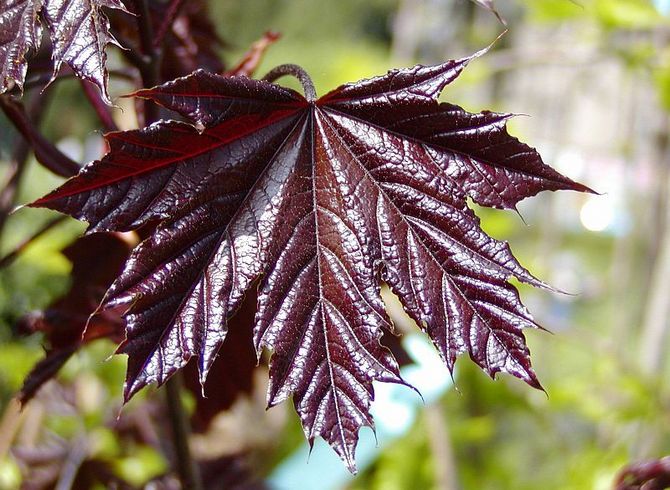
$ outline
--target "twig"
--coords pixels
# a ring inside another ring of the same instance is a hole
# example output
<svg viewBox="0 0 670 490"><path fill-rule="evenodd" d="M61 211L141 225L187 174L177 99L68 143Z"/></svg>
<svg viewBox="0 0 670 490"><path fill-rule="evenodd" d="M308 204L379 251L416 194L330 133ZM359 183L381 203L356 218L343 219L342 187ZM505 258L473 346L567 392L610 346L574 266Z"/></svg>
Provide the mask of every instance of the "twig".
<svg viewBox="0 0 670 490"><path fill-rule="evenodd" d="M456 467L447 424L445 421L441 403L439 401L434 404L428 405L425 409L426 423L429 441L432 451L435 475L435 487L441 490L457 490L459 487L456 472Z"/></svg>
<svg viewBox="0 0 670 490"><path fill-rule="evenodd" d="M131 41L125 38L120 34L117 33L116 36L121 44L128 49L121 50L121 53L128 62L140 71L140 74L146 68L147 64L147 59L139 53L138 48L135 47Z"/></svg>
<svg viewBox="0 0 670 490"><path fill-rule="evenodd" d="M99 93L91 83L82 79L81 83L84 93L101 122L106 132L117 131L119 130L114 121L107 105L101 98Z"/></svg>
<svg viewBox="0 0 670 490"><path fill-rule="evenodd" d="M35 240L59 224L66 220L69 216L63 215L49 221L28 238L24 240L12 251L0 259L0 269L4 268L12 264L26 248Z"/></svg>
<svg viewBox="0 0 670 490"><path fill-rule="evenodd" d="M21 412L21 404L16 398L12 398L7 405L0 421L0 462L4 459L19 428L25 412Z"/></svg>
<svg viewBox="0 0 670 490"><path fill-rule="evenodd" d="M64 154L59 150L40 133L28 117L22 104L13 100L7 96L0 96L0 107L14 126L31 145L38 161L45 167L58 175L65 177L70 177L78 173L80 169L79 165Z"/></svg>
<svg viewBox="0 0 670 490"><path fill-rule="evenodd" d="M227 71L226 74L232 76L244 76L251 77L259 65L267 49L281 37L279 33L271 31L268 31L259 39L253 43L248 51L244 55L238 64L232 69Z"/></svg>
<svg viewBox="0 0 670 490"><path fill-rule="evenodd" d="M7 218L14 207L16 203L16 198L22 177L24 173L30 152L30 147L28 143L24 138L20 137L16 142L12 157L12 167L9 172L9 176L4 187L0 192L0 236L1 238ZM41 93L36 95L34 99L30 104L28 111L28 115L35 125L39 125L48 102L50 95Z"/></svg>
<svg viewBox="0 0 670 490"><path fill-rule="evenodd" d="M185 2L185 0L172 0L166 11L163 19L153 39L153 43L154 47L160 47L162 44L165 36L179 13Z"/></svg>
<svg viewBox="0 0 670 490"><path fill-rule="evenodd" d="M183 487L191 490L202 490L203 488L198 469L192 457L188 443L188 438L190 430L189 424L181 401L180 394L182 390L182 383L181 372L177 372L165 383L168 413L173 434L173 438L177 460L178 471L181 481Z"/></svg>
<svg viewBox="0 0 670 490"><path fill-rule="evenodd" d="M0 192L0 238L1 236L7 219L15 204L20 182L25 170L30 148L26 140L22 138L17 142L12 159L12 167L10 176L5 186Z"/></svg>
<svg viewBox="0 0 670 490"><path fill-rule="evenodd" d="M81 466L86 459L89 451L89 444L85 432L82 431L76 438L69 449L65 460L62 464L58 479L55 486L55 490L68 490L72 489L77 475Z"/></svg>
<svg viewBox="0 0 670 490"><path fill-rule="evenodd" d="M147 0L136 0L137 20L139 30L141 47L145 58L145 62L144 66L140 68L141 75L144 87L147 88L158 85L160 80L159 73L159 59L160 47L157 48L154 44L154 36L150 13L148 6ZM144 102L144 122L146 126L158 120L158 106L150 100L146 99Z"/></svg>
<svg viewBox="0 0 670 490"><path fill-rule="evenodd" d="M57 77L52 79L52 75L51 72L30 79L25 82L23 88L25 92L34 88L44 88L48 83L55 84L61 81L78 78L73 72L69 71L58 75ZM108 70L109 76L132 82L136 79L129 73L123 70ZM7 93L10 94L19 96L21 93L20 88L16 87ZM123 50L124 53L130 50Z"/></svg>

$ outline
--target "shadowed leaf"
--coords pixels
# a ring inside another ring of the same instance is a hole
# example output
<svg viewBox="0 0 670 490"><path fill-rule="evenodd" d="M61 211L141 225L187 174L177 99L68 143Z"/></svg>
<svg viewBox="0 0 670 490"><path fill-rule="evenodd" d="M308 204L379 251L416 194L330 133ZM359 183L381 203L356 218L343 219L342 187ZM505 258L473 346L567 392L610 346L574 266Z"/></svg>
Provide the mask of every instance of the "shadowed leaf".
<svg viewBox="0 0 670 490"><path fill-rule="evenodd" d="M121 271L124 263L132 247L128 242L117 234L102 233L88 235L80 238L62 252L72 264L71 275L72 283L67 293L52 304L46 310L31 313L23 317L18 324L19 331L28 334L38 332L44 333L47 346L45 358L38 362L27 376L21 389L19 396L22 403L27 403L45 382L51 379L77 350L83 344L99 338L110 338L118 342L123 338L124 323L119 310L107 310L92 316L99 304L106 290Z"/></svg>

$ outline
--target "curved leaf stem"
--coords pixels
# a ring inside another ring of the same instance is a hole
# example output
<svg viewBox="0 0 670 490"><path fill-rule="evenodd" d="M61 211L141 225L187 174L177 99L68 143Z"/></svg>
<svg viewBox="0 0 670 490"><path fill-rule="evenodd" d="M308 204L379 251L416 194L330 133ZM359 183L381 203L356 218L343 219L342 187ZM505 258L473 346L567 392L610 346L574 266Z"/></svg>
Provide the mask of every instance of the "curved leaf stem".
<svg viewBox="0 0 670 490"><path fill-rule="evenodd" d="M302 85L305 97L309 102L313 102L317 97L314 85L311 79L304 69L297 65L293 64L284 64L276 67L266 74L262 79L269 82L273 82L280 77L288 75L293 76L298 79L301 84Z"/></svg>

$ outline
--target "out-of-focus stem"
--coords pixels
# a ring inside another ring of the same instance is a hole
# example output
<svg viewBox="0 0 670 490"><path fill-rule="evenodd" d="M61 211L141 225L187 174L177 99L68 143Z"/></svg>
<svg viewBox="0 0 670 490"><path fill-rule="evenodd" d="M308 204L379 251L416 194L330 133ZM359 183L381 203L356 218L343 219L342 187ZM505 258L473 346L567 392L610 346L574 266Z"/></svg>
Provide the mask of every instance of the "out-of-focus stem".
<svg viewBox="0 0 670 490"><path fill-rule="evenodd" d="M232 76L244 76L251 77L259 65L267 49L280 38L280 34L272 31L268 31L259 39L252 44L250 48L245 54L237 65L232 69L227 71L226 74Z"/></svg>
<svg viewBox="0 0 670 490"><path fill-rule="evenodd" d="M161 46L165 36L172 25L184 4L186 0L172 0L166 10L166 13L152 41L155 47Z"/></svg>
<svg viewBox="0 0 670 490"><path fill-rule="evenodd" d="M22 178L23 177L30 152L30 146L28 142L25 138L20 137L16 142L11 161L11 167L8 174L8 178L4 186L0 192L0 236L1 238L7 218L14 207L16 203L16 198ZM48 105L49 95L41 93L35 95L28 109L28 116L33 123L38 126Z"/></svg>
<svg viewBox="0 0 670 490"><path fill-rule="evenodd" d="M5 185L0 192L0 238L1 236L7 219L15 204L16 199L21 179L25 170L30 148L26 140L22 138L17 142L12 158L12 167L10 171L10 176Z"/></svg>
<svg viewBox="0 0 670 490"><path fill-rule="evenodd" d="M63 215L49 221L43 226L29 237L23 241L12 251L0 259L0 269L4 268L12 264L25 249L35 240L56 226L65 221L69 217Z"/></svg>
<svg viewBox="0 0 670 490"><path fill-rule="evenodd" d="M435 479L435 488L442 490L458 490L459 488L457 480L456 471L450 437L446 420L440 403L438 402L433 404L426 406L425 411L427 431L432 453Z"/></svg>
<svg viewBox="0 0 670 490"><path fill-rule="evenodd" d="M181 399L182 383L181 372L178 372L165 383L168 411L173 437L176 455L178 470L182 485L185 489L200 490L203 488L198 469L191 455L190 448L188 442L190 430L189 424Z"/></svg>
<svg viewBox="0 0 670 490"><path fill-rule="evenodd" d="M143 66L139 67L144 87L147 88L155 86L160 83L159 70L160 46L155 46L154 41L154 34L152 22L147 0L136 0L137 21L139 30L141 47L145 60ZM152 100L144 100L144 124L148 125L158 120L158 107Z"/></svg>
<svg viewBox="0 0 670 490"><path fill-rule="evenodd" d="M16 398L12 398L5 408L0 421L0 461L4 459L19 428L22 417L21 406L20 402Z"/></svg>
<svg viewBox="0 0 670 490"><path fill-rule="evenodd" d="M85 80L81 80L81 85L89 102L96 113L106 132L119 131L113 119L108 107L101 98L98 91L94 87L94 86Z"/></svg>
<svg viewBox="0 0 670 490"><path fill-rule="evenodd" d="M31 145L35 153L37 160L45 167L58 175L65 177L70 177L78 173L80 169L79 165L65 155L41 134L30 120L27 115L22 104L13 100L7 96L0 96L0 107L14 126Z"/></svg>

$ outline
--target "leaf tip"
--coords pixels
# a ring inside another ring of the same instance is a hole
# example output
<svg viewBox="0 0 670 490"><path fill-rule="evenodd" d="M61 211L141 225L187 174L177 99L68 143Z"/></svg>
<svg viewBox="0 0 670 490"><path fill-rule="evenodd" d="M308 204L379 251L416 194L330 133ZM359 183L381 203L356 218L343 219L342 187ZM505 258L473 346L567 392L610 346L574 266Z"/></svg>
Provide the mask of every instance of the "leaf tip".
<svg viewBox="0 0 670 490"><path fill-rule="evenodd" d="M29 207L39 207L33 204L35 203L29 203L27 204L23 204L16 206L12 209L10 210L9 214L10 216L15 214L17 212L24 208Z"/></svg>
<svg viewBox="0 0 670 490"><path fill-rule="evenodd" d="M487 46L481 49L465 59L466 64L473 59L480 57L489 52L498 42L498 41L508 33L508 29L505 29Z"/></svg>
<svg viewBox="0 0 670 490"><path fill-rule="evenodd" d="M336 452L347 468L348 471L353 475L358 475L358 469L355 460L355 447L356 443L354 441L353 445L347 444L343 447L339 448L335 448Z"/></svg>

